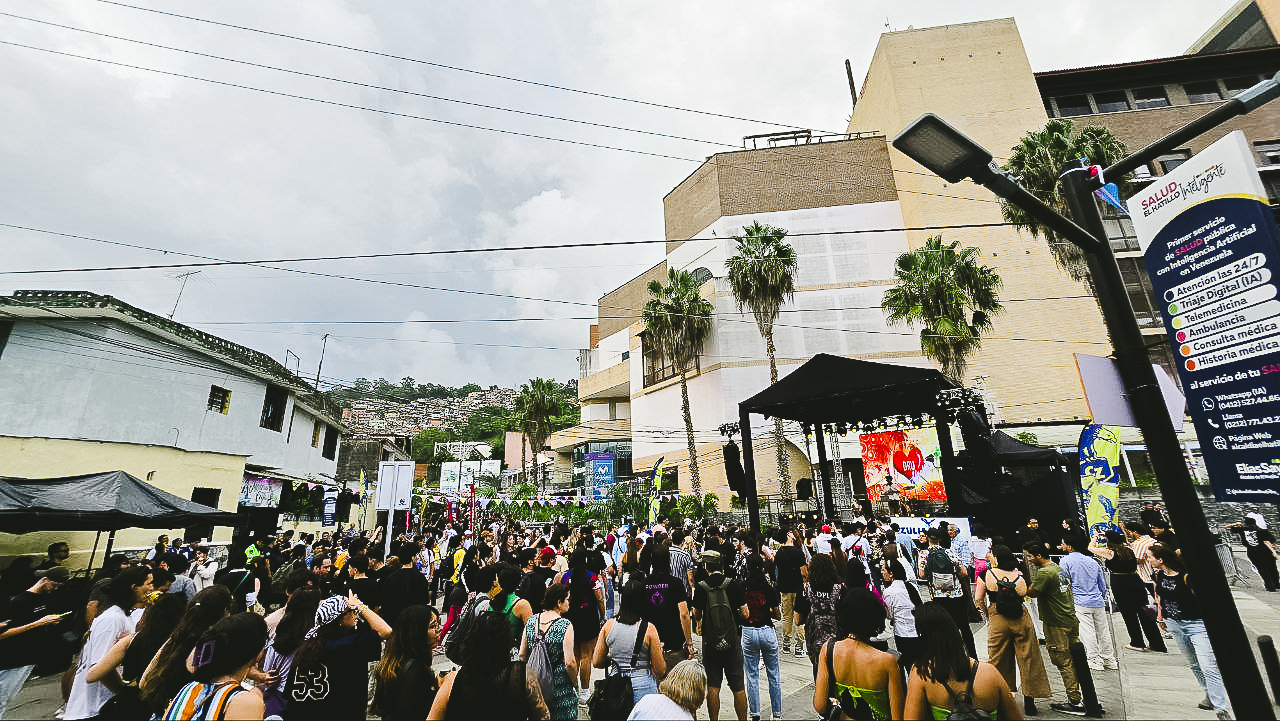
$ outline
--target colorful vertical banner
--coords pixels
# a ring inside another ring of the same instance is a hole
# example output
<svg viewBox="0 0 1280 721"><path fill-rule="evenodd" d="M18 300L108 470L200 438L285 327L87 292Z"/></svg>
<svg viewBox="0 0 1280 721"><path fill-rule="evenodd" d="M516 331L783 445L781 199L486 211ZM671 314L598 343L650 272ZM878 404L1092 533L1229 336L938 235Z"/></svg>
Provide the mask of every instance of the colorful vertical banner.
<svg viewBox="0 0 1280 721"><path fill-rule="evenodd" d="M598 501L603 500L608 488L614 483L615 454L611 452L595 452L584 455L590 472L589 484L593 499Z"/></svg>
<svg viewBox="0 0 1280 721"><path fill-rule="evenodd" d="M650 481L650 487L656 492L660 487L665 457L663 456L658 459L652 471ZM651 528L657 521L657 516L658 504L656 498L651 497L649 505L649 515L648 524Z"/></svg>
<svg viewBox="0 0 1280 721"><path fill-rule="evenodd" d="M1119 529L1115 522L1119 491L1121 445L1118 428L1114 426L1090 424L1083 429L1079 443L1079 461L1081 488L1084 495L1086 524L1090 537L1096 537L1106 531Z"/></svg>

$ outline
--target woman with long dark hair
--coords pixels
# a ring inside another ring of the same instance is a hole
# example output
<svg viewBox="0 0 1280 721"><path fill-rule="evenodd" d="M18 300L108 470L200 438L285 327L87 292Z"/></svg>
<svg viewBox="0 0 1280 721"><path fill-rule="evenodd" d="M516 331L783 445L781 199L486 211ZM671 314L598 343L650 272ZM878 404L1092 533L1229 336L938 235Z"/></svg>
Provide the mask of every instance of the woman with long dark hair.
<svg viewBox="0 0 1280 721"><path fill-rule="evenodd" d="M1138 559L1133 549L1128 546L1124 534L1114 531L1106 531L1106 546L1090 545L1089 550L1095 555L1104 559L1104 564L1110 572L1112 592L1130 638L1127 648L1137 651L1149 650L1164 653L1168 650L1156 621L1144 611L1148 601L1147 588L1139 574L1139 563L1146 559Z"/></svg>
<svg viewBox="0 0 1280 721"><path fill-rule="evenodd" d="M649 694L658 693L657 680L666 674L666 665L656 627L643 622L642 614L646 601L646 591L643 580L637 578L628 582L622 589L619 612L615 618L606 621L593 650L591 664L596 668L607 669L614 665L631 680L633 703Z"/></svg>
<svg viewBox="0 0 1280 721"><path fill-rule="evenodd" d="M287 686L292 665L296 652L313 623L321 598L320 591L309 588L292 593L284 610L284 615L277 627L266 650L262 666L264 672L271 679L263 692L266 716L281 715L287 705Z"/></svg>
<svg viewBox="0 0 1280 721"><path fill-rule="evenodd" d="M392 635L387 639L382 656L375 669L372 711L385 721L421 721L426 718L439 687L439 679L432 670L433 650L436 646L441 625L439 612L431 606L411 605L402 610Z"/></svg>
<svg viewBox="0 0 1280 721"><path fill-rule="evenodd" d="M89 670L86 679L89 683L105 682L109 687L118 688L116 694L104 704L101 713L106 713L110 706L110 717L117 719L149 719L151 714L141 700L137 683L149 663L179 623L187 606L186 596L180 594L163 594L145 609L135 632L121 637L100 661Z"/></svg>
<svg viewBox="0 0 1280 721"><path fill-rule="evenodd" d="M808 566L808 580L802 584L802 592L797 599L795 611L797 622L804 625L808 653L815 678L817 673L819 653L824 644L839 634L837 606L844 587L838 580L835 567L829 554L814 554Z"/></svg>
<svg viewBox="0 0 1280 721"><path fill-rule="evenodd" d="M1010 549L1002 544L990 547L987 556L987 570L979 577L975 586L975 599L988 621L988 659L1000 672L1009 688L1016 688L1015 665L1021 672L1024 710L1027 715L1036 714L1035 699L1051 697L1050 688L1034 626L1024 604L1028 589L1026 581L1018 567L1018 561Z"/></svg>
<svg viewBox="0 0 1280 721"><path fill-rule="evenodd" d="M540 644L545 648L546 658L552 672L552 683L550 687L542 687L541 691L553 721L576 720L578 716L577 666L576 647L572 625L564 616L569 611L569 590L565 585L553 583L545 589L541 603L542 611L528 619L520 642L520 657L527 663L535 644Z"/></svg>
<svg viewBox="0 0 1280 721"><path fill-rule="evenodd" d="M1219 715L1228 710L1228 701L1220 672L1204 626L1202 610L1190 583L1189 575L1176 552L1158 543L1148 549L1148 558L1153 569L1152 576L1155 587L1158 617L1175 637L1207 699Z"/></svg>
<svg viewBox="0 0 1280 721"><path fill-rule="evenodd" d="M570 559L570 568L555 579L555 583L564 583L570 588L569 609L566 615L573 627L581 690L581 702L585 703L590 694L591 657L596 645L604 610L603 585L598 574L592 573L588 567L590 559L588 550L574 551Z"/></svg>
<svg viewBox="0 0 1280 721"><path fill-rule="evenodd" d="M316 612L313 625L296 651L287 686L287 703L283 716L287 721L322 718L329 719L365 719L369 663L379 660L381 652L381 640L391 635L391 629L380 616L367 607L353 593L345 597L333 596L321 602ZM362 618L368 625L360 630L356 630L357 618Z"/></svg>
<svg viewBox="0 0 1280 721"><path fill-rule="evenodd" d="M527 719L546 721L551 718L537 682L528 677L524 661L511 661L509 632L506 620L497 614L481 613L476 615L468 633L468 642L462 646L462 663L459 669L445 678L432 704L428 718L434 720L492 718L516 721Z"/></svg>
<svg viewBox="0 0 1280 721"><path fill-rule="evenodd" d="M902 673L894 656L873 646L870 640L884 631L885 617L880 600L867 589L851 588L841 597L838 608L841 636L829 640L821 646L813 700L813 708L825 717L833 698L840 704L843 718L901 719L903 710L904 690Z"/></svg>
<svg viewBox="0 0 1280 721"><path fill-rule="evenodd" d="M187 667L187 660L198 640L213 625L227 616L232 600L231 592L222 585L214 585L198 592L187 605L183 617L143 673L139 685L142 699L155 715L162 714L178 691L191 680L191 673Z"/></svg>
<svg viewBox="0 0 1280 721"><path fill-rule="evenodd" d="M895 557L886 559L883 563L882 576L885 585L882 597L887 618L892 622L896 648L899 653L899 664L905 673L916 663L920 650L920 641L915 624L914 612L923 602L917 588L908 581L908 575L905 564Z"/></svg>
<svg viewBox="0 0 1280 721"><path fill-rule="evenodd" d="M970 659L959 629L948 611L934 600L920 606L915 612L916 627L922 640L920 661L912 670L908 681L903 718L922 721L947 717L955 707L957 700L967 696L970 704L1004 721L1022 721L1022 710L1016 703L1004 679L994 665Z"/></svg>
<svg viewBox="0 0 1280 721"><path fill-rule="evenodd" d="M147 599L153 590L151 569L145 566L134 566L121 571L111 582L108 593L111 606L95 618L88 638L81 652L70 695L66 703L64 718L68 720L91 718L97 715L108 699L122 688L116 675L105 676L100 682L88 682L89 670L100 661L123 635L132 633L141 617L139 610L145 607Z"/></svg>
<svg viewBox="0 0 1280 721"><path fill-rule="evenodd" d="M263 717L263 700L257 689L247 690L243 685L246 677L258 660L268 634L265 622L258 614L242 613L221 620L200 637L192 654L193 680L181 688L162 717L166 721L211 721L225 719L246 719L260 721Z"/></svg>
<svg viewBox="0 0 1280 721"><path fill-rule="evenodd" d="M770 582L764 568L764 561L757 551L749 550L746 559L746 575L744 587L748 615L741 630L741 640L749 714L757 718L760 712L759 689L759 668L762 657L768 680L771 712L774 718L782 718L782 691L780 675L780 647L774 621L780 617L781 595Z"/></svg>

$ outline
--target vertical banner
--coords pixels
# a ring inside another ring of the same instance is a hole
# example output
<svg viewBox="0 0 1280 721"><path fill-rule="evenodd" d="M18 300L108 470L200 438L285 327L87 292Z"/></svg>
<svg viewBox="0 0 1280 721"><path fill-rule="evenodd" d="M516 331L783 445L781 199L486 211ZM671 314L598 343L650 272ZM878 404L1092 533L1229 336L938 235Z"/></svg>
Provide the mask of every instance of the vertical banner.
<svg viewBox="0 0 1280 721"><path fill-rule="evenodd" d="M324 492L323 503L323 513L322 526L332 526L336 524L336 509L338 492L336 488L327 487Z"/></svg>
<svg viewBox="0 0 1280 721"><path fill-rule="evenodd" d="M454 461L441 464L440 469L440 491L443 493L456 495L460 492L461 462Z"/></svg>
<svg viewBox="0 0 1280 721"><path fill-rule="evenodd" d="M1123 451L1119 437L1118 428L1114 426L1090 424L1083 429L1079 443L1079 462L1081 489L1084 495L1086 528L1091 537L1097 537L1109 530L1120 530L1115 522L1119 493L1119 481L1120 455Z"/></svg>
<svg viewBox="0 0 1280 721"><path fill-rule="evenodd" d="M665 457L665 456L659 458L654 467L650 479L650 486L651 490L655 490L660 487ZM657 502L651 495L649 506L649 513L648 526L651 527L657 522Z"/></svg>
<svg viewBox="0 0 1280 721"><path fill-rule="evenodd" d="M592 499L598 501L603 500L607 490L614 483L615 455L611 452L595 452L585 454L584 460L586 461L590 475L589 482Z"/></svg>
<svg viewBox="0 0 1280 721"><path fill-rule="evenodd" d="M1233 131L1127 201L1153 288L1160 307L1214 493L1219 501L1276 503L1280 494L1280 308L1274 276L1280 268L1280 242L1275 220L1250 147L1242 131Z"/></svg>

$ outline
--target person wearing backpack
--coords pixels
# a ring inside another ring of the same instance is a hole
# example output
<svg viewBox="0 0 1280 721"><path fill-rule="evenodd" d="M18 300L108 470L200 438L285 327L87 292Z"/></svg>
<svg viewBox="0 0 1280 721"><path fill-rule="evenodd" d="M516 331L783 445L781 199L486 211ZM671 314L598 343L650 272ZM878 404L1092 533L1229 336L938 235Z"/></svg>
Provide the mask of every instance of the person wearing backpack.
<svg viewBox="0 0 1280 721"><path fill-rule="evenodd" d="M945 535L940 529L930 529L925 533L929 546L919 553L919 576L927 584L933 599L950 613L960 631L966 649L971 657L977 657L976 648L968 618L969 607L961 581L966 572L950 549L943 547Z"/></svg>
<svg viewBox="0 0 1280 721"><path fill-rule="evenodd" d="M693 605L694 632L702 636L703 663L707 674L707 706L711 721L718 721L721 681L727 677L738 721L746 721L747 706L740 624L750 615L742 585L729 582L721 569L721 555L714 550L704 551L699 555L708 578L699 582L695 589Z"/></svg>
<svg viewBox="0 0 1280 721"><path fill-rule="evenodd" d="M1021 672L1025 714L1032 717L1038 713L1035 703L1035 698L1051 698L1051 692L1034 626L1024 604L1028 589L1026 581L1018 567L1017 559L1007 546L997 545L990 548L985 559L987 567L975 587L975 599L988 621L988 659L999 671L1010 689L1017 688L1015 666Z"/></svg>
<svg viewBox="0 0 1280 721"><path fill-rule="evenodd" d="M998 719L1002 721L1021 721L1023 715L1001 674L991 664L972 659L967 652L957 625L948 611L936 601L923 604L915 612L915 621L923 646L919 663L913 668L908 679L903 718L910 720L948 719L953 721Z"/></svg>
<svg viewBox="0 0 1280 721"><path fill-rule="evenodd" d="M569 610L569 588L563 584L553 584L546 588L541 603L543 610L527 620L521 640L520 653L531 678L537 679L544 699L549 708L551 721L574 721L578 718L577 663L572 625L563 615Z"/></svg>

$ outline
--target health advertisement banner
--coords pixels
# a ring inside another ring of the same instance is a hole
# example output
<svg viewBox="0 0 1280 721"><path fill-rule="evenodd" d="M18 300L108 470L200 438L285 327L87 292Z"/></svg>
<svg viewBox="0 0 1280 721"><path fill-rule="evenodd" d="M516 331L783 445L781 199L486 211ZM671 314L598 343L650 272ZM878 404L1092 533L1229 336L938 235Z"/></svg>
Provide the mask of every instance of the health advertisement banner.
<svg viewBox="0 0 1280 721"><path fill-rule="evenodd" d="M611 452L595 452L585 454L585 459L588 463L590 471L590 486L592 490L592 499L598 501L603 500L608 492L608 488L614 483L614 472L615 454Z"/></svg>
<svg viewBox="0 0 1280 721"><path fill-rule="evenodd" d="M1160 301L1165 326L1215 495L1219 501L1276 503L1280 494L1280 303L1277 299L1276 275L1280 250L1276 224L1249 145L1242 131L1233 131L1126 201L1156 298Z"/></svg>
<svg viewBox="0 0 1280 721"><path fill-rule="evenodd" d="M1121 444L1117 426L1090 424L1083 429L1079 443L1079 461L1081 488L1084 494L1086 523L1090 537L1097 537L1106 530L1121 530L1114 524L1119 494L1119 475Z"/></svg>
<svg viewBox="0 0 1280 721"><path fill-rule="evenodd" d="M945 501L946 495L941 468L939 447L936 428L922 428L863 434L859 435L865 480L869 499L877 503L891 482L900 493L901 498L918 500Z"/></svg>

